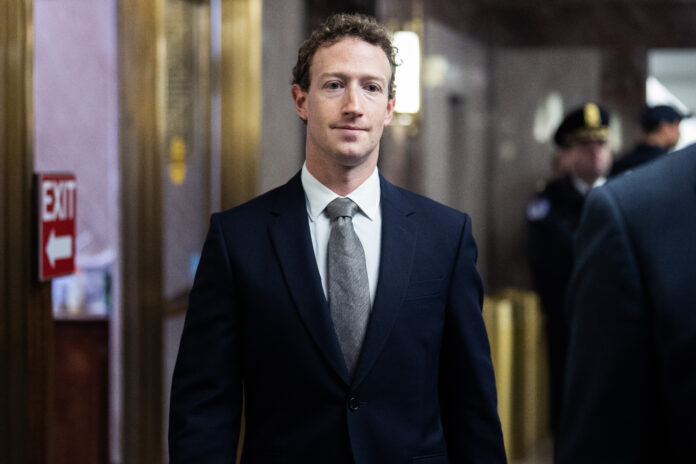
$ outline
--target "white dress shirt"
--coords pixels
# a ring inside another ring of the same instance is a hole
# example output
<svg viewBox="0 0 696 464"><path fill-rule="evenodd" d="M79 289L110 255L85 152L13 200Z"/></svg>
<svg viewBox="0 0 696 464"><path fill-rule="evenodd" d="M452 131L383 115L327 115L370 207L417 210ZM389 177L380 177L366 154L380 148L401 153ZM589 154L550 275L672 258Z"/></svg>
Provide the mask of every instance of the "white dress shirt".
<svg viewBox="0 0 696 464"><path fill-rule="evenodd" d="M380 205L381 192L378 171L376 167L370 177L346 197L355 202L359 208L353 219L353 226L365 252L366 265L372 306L374 302L376 292L380 259L381 241L381 229L382 219ZM305 192L309 225L316 261L325 295L328 299L327 260L327 250L330 231L330 221L325 211L326 206L332 201L339 196L320 182L308 171L304 164L301 173L302 186Z"/></svg>
<svg viewBox="0 0 696 464"><path fill-rule="evenodd" d="M587 195L592 188L600 186L607 182L605 177L600 177L591 185L588 184L576 177L572 177L573 184L577 191L583 195L583 196Z"/></svg>

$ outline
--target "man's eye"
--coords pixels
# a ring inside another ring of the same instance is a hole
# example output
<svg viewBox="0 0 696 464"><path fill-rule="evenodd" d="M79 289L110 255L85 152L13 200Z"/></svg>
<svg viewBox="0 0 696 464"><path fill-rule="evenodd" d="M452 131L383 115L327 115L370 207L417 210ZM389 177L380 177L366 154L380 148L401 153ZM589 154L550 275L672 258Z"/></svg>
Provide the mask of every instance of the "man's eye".
<svg viewBox="0 0 696 464"><path fill-rule="evenodd" d="M339 85L341 84L337 82L331 82L327 84L327 88L332 89L338 89L342 86Z"/></svg>
<svg viewBox="0 0 696 464"><path fill-rule="evenodd" d="M380 89L381 88L377 85L373 84L369 84L368 86L367 84L367 88L369 92L378 92Z"/></svg>

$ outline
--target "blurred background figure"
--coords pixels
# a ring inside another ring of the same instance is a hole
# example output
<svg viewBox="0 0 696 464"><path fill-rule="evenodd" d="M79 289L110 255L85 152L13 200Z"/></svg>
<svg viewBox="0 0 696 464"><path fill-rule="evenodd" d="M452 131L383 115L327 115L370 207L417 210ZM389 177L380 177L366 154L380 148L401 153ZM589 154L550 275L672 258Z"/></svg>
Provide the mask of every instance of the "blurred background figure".
<svg viewBox="0 0 696 464"><path fill-rule="evenodd" d="M696 450L696 372L692 367L696 354L696 278L692 270L696 257L696 144L614 180L589 195L578 234L576 264L569 289L567 313L570 329L566 383L560 431L556 442L557 464L584 463L693 462Z"/></svg>
<svg viewBox="0 0 696 464"><path fill-rule="evenodd" d="M672 106L666 105L659 105L650 107L645 107L640 117L640 123L643 134L641 139L635 147L621 156L612 167L611 176L614 176L643 164L649 162L670 151L678 144L680 137L680 123L685 116Z"/></svg>
<svg viewBox="0 0 696 464"><path fill-rule="evenodd" d="M532 199L527 208L528 234L528 250L534 286L539 295L545 319L549 361L551 428L553 435L557 431L560 409L568 334L563 312L567 284L572 270L572 247L586 195L592 187L603 183L611 165L611 154L607 144L609 129L609 113L595 103L589 102L567 114L554 135L554 142L562 151L567 171L564 176L549 182L543 191Z"/></svg>
<svg viewBox="0 0 696 464"><path fill-rule="evenodd" d="M572 155L572 149L563 142L563 143L556 142L555 150L552 155L551 166L551 179L561 179L572 173L573 158Z"/></svg>

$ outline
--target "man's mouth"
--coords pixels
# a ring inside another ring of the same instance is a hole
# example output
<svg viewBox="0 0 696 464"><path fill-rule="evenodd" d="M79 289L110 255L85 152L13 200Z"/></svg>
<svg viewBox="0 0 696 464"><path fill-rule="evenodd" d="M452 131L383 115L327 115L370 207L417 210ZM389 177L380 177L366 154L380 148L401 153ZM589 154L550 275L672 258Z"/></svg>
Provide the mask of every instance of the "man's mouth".
<svg viewBox="0 0 696 464"><path fill-rule="evenodd" d="M337 125L332 127L335 129L350 131L366 131L366 129L362 127L358 126L350 125Z"/></svg>

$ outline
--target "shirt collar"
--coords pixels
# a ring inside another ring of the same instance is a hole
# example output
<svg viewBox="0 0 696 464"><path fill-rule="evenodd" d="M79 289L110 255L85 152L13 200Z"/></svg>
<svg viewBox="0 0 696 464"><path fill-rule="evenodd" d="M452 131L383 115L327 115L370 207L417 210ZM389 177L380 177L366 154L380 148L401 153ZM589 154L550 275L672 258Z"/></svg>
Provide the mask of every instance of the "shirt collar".
<svg viewBox="0 0 696 464"><path fill-rule="evenodd" d="M301 181L306 196L308 213L311 220L315 221L319 215L323 213L327 205L332 201L339 196L314 177L308 170L305 163L302 168L301 175ZM374 220L379 208L381 192L378 171L376 167L372 174L357 188L347 196L358 205L360 211L370 220Z"/></svg>
<svg viewBox="0 0 696 464"><path fill-rule="evenodd" d="M574 177L572 178L574 186L578 192L582 194L583 196L587 194L593 187L597 187L603 185L606 181L606 177L599 177L591 186L578 178Z"/></svg>

